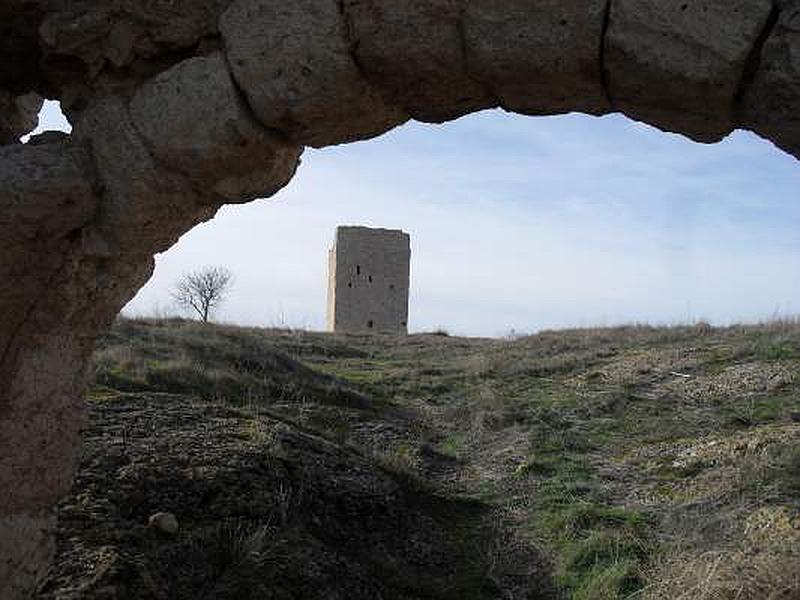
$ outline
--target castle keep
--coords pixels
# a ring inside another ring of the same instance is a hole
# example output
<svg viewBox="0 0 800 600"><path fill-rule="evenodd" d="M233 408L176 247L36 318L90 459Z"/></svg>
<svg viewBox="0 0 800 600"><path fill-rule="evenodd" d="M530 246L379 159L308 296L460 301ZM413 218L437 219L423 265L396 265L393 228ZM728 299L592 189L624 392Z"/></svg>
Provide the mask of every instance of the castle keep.
<svg viewBox="0 0 800 600"><path fill-rule="evenodd" d="M410 262L410 236L402 231L361 227L344 226L337 228L334 245L329 252L329 277L327 323L329 331L357 333L370 332L407 333Z"/></svg>

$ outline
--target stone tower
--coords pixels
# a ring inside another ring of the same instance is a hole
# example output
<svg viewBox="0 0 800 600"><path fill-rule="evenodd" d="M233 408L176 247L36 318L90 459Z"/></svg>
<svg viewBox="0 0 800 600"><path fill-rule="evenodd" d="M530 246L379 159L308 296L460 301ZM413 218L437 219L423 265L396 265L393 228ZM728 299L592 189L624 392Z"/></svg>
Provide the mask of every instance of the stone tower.
<svg viewBox="0 0 800 600"><path fill-rule="evenodd" d="M327 323L329 331L357 333L370 332L407 333L410 262L410 236L399 230L375 229L364 227L342 226L337 228L335 242L329 253L329 277Z"/></svg>

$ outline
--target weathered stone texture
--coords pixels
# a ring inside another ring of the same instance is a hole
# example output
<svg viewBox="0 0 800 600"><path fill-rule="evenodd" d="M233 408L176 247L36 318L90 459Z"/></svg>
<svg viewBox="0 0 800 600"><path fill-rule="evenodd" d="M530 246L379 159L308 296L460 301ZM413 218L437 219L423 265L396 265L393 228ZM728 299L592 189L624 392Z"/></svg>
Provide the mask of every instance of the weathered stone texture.
<svg viewBox="0 0 800 600"><path fill-rule="evenodd" d="M159 164L146 145L129 113L127 102L111 95L98 99L82 113L81 118L74 124L73 137L92 147L94 158L103 192L103 200L95 228L100 236L107 236L109 246L116 255L122 248L129 252L141 247L144 255L150 247L167 247L179 237L177 223L188 224L213 216L214 211L206 207L185 176Z"/></svg>
<svg viewBox="0 0 800 600"><path fill-rule="evenodd" d="M464 33L469 71L479 80L488 85L505 109L524 114L541 115L577 111L596 114L608 112L609 106L602 83L601 53L607 4L607 0L507 0L501 3L494 0L471 0L466 5L464 16Z"/></svg>
<svg viewBox="0 0 800 600"><path fill-rule="evenodd" d="M100 211L100 196L94 176L94 163L87 148L72 142L68 137L44 136L46 142L0 148L0 233L4 243L0 263L0 275L6 283L0 291L0 482L0 598L29 598L28 592L48 566L52 547L52 507L69 487L79 448L79 434L83 421L84 372L96 335L109 325L117 311L146 277L140 277L142 264L110 264L96 255L90 230Z"/></svg>
<svg viewBox="0 0 800 600"><path fill-rule="evenodd" d="M80 448L79 433L83 425L85 405L83 400L84 374L93 340L78 340L70 336L27 336L11 357L7 353L0 358L0 403L3 412L0 421L0 548L0 598L12 600L29 598L31 590L48 569L54 549L53 538L55 523L52 513L54 505L69 488Z"/></svg>
<svg viewBox="0 0 800 600"><path fill-rule="evenodd" d="M30 93L19 96L0 90L0 145L16 143L21 136L28 133L34 129L38 123L38 114L42 105L42 99L38 94Z"/></svg>
<svg viewBox="0 0 800 600"><path fill-rule="evenodd" d="M236 89L221 54L215 53L208 56L189 59L173 67L142 86L132 101L131 118L158 160L187 177L196 188L217 198L219 202L239 202L272 195L286 184L293 174L301 151L300 147L286 143L278 134L267 130L253 118Z"/></svg>
<svg viewBox="0 0 800 600"><path fill-rule="evenodd" d="M800 158L800 1L785 2L774 28L765 43L760 55L760 62L754 73L753 79L744 96L740 112L740 124L771 140L779 147Z"/></svg>
<svg viewBox="0 0 800 600"><path fill-rule="evenodd" d="M402 231L361 227L338 227L336 233L336 239L329 256L328 329L335 332L357 333L362 332L407 333L410 262L410 237Z"/></svg>
<svg viewBox="0 0 800 600"><path fill-rule="evenodd" d="M50 567L55 551L55 540L54 535L56 523L55 512L51 509L45 513L33 516L25 514L6 516L0 514L0 558L15 556L15 561L0 560L0 598L12 600L19 598L26 600L31 597L31 592L46 575Z"/></svg>
<svg viewBox="0 0 800 600"><path fill-rule="evenodd" d="M338 0L295 0L291 2L276 2L272 0L237 0L221 18L221 27L226 49L235 78L245 93L255 113L265 125L284 131L296 142L317 147L373 137L386 131L407 120L408 116L400 107L389 104L362 76L351 53L344 16L340 13Z"/></svg>
<svg viewBox="0 0 800 600"><path fill-rule="evenodd" d="M151 1L131 0L85 0L81 2L66 3L64 9L50 12L41 25L40 32L46 55L77 58L86 66L87 73L93 76L100 72L106 62L118 67L128 65L137 58L148 59L196 46L201 38L218 34L218 18L232 0L155 0Z"/></svg>
<svg viewBox="0 0 800 600"><path fill-rule="evenodd" d="M0 200L4 205L0 225L6 243L0 264L0 274L14 283L0 290L0 411L0 525L38 517L66 492L74 469L82 417L83 374L94 340L152 273L153 253L168 249L190 226L212 217L223 202L274 193L292 177L302 148L284 142L251 118L233 85L219 54L183 62L156 81L143 86L132 103L108 86L77 113L72 137L45 136L43 145L9 146L0 150ZM0 546L0 562L13 580L4 599L26 598L25 591L47 564L26 564L47 554L39 543L29 547L12 540ZM204 118L194 122L178 115L177 104L183 101L183 111ZM198 165L182 162L181 149L190 150ZM210 112L203 113L204 102L210 102ZM174 145L183 135L186 146ZM161 135L153 135L152 121ZM191 95L181 96L180 85Z"/></svg>
<svg viewBox="0 0 800 600"><path fill-rule="evenodd" d="M0 420L0 447L16 449L13 453L4 452L0 457L0 488L7 492L0 496L0 515L23 513L36 514L50 509L68 488L79 449L78 433L83 423L84 402L81 397L84 383L85 366L94 340L81 340L68 335L34 335L25 340L15 359L16 375L3 381L7 391L4 407L4 419Z"/></svg>
<svg viewBox="0 0 800 600"><path fill-rule="evenodd" d="M44 292L50 288L56 274L63 269L66 257L81 240L74 234L93 219L98 207L98 199L93 186L89 153L82 147L72 146L64 142L34 146L13 145L0 148L0 238L3 242L0 257L0 275L5 283L0 291L0 356L4 355L20 327L35 314L30 309L31 303L44 303ZM56 315L41 315L51 323L54 318L63 320L65 307L56 307Z"/></svg>
<svg viewBox="0 0 800 600"><path fill-rule="evenodd" d="M665 130L681 133L699 141L709 142L718 141L734 129L734 104L749 56L768 22L772 9L772 0L614 0L611 5L610 23L605 45L605 66L608 76L609 93L614 106L633 118L647 122Z"/></svg>
<svg viewBox="0 0 800 600"><path fill-rule="evenodd" d="M21 254L28 248L31 240L52 241L85 224L92 218L98 204L91 176L91 157L85 148L64 143L18 145L0 147L0 237L3 241L3 253L0 257L0 269L12 268L9 255L14 255L14 262L24 258Z"/></svg>
<svg viewBox="0 0 800 600"><path fill-rule="evenodd" d="M417 120L429 122L442 122L482 109L496 106L497 102L487 87L470 74L467 69L462 28L462 4L456 0L342 0L349 24L350 37L358 64L368 80L383 90L391 100L402 106Z"/></svg>

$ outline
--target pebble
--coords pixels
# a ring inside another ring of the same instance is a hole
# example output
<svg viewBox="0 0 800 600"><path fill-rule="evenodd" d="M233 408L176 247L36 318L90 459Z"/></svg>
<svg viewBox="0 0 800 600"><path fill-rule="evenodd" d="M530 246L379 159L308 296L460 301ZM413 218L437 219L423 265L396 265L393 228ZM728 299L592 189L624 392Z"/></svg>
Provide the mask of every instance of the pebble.
<svg viewBox="0 0 800 600"><path fill-rule="evenodd" d="M168 512L159 512L150 516L148 523L148 527L152 528L169 535L176 535L179 529L179 524L175 515Z"/></svg>

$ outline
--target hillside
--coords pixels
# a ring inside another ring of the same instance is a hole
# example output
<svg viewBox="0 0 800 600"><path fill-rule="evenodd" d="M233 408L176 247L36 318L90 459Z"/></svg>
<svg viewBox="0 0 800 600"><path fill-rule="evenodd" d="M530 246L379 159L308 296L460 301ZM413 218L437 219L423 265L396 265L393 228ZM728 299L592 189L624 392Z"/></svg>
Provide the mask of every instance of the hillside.
<svg viewBox="0 0 800 600"><path fill-rule="evenodd" d="M716 329L704 325L667 328L638 327L550 332L511 340L465 339L443 335L353 336L199 325L188 321L120 321L102 342L94 358L84 454L75 488L59 509L58 565L39 598L435 599L800 598L800 324L792 322ZM173 536L147 527L148 517L161 510L176 514L181 529Z"/></svg>

